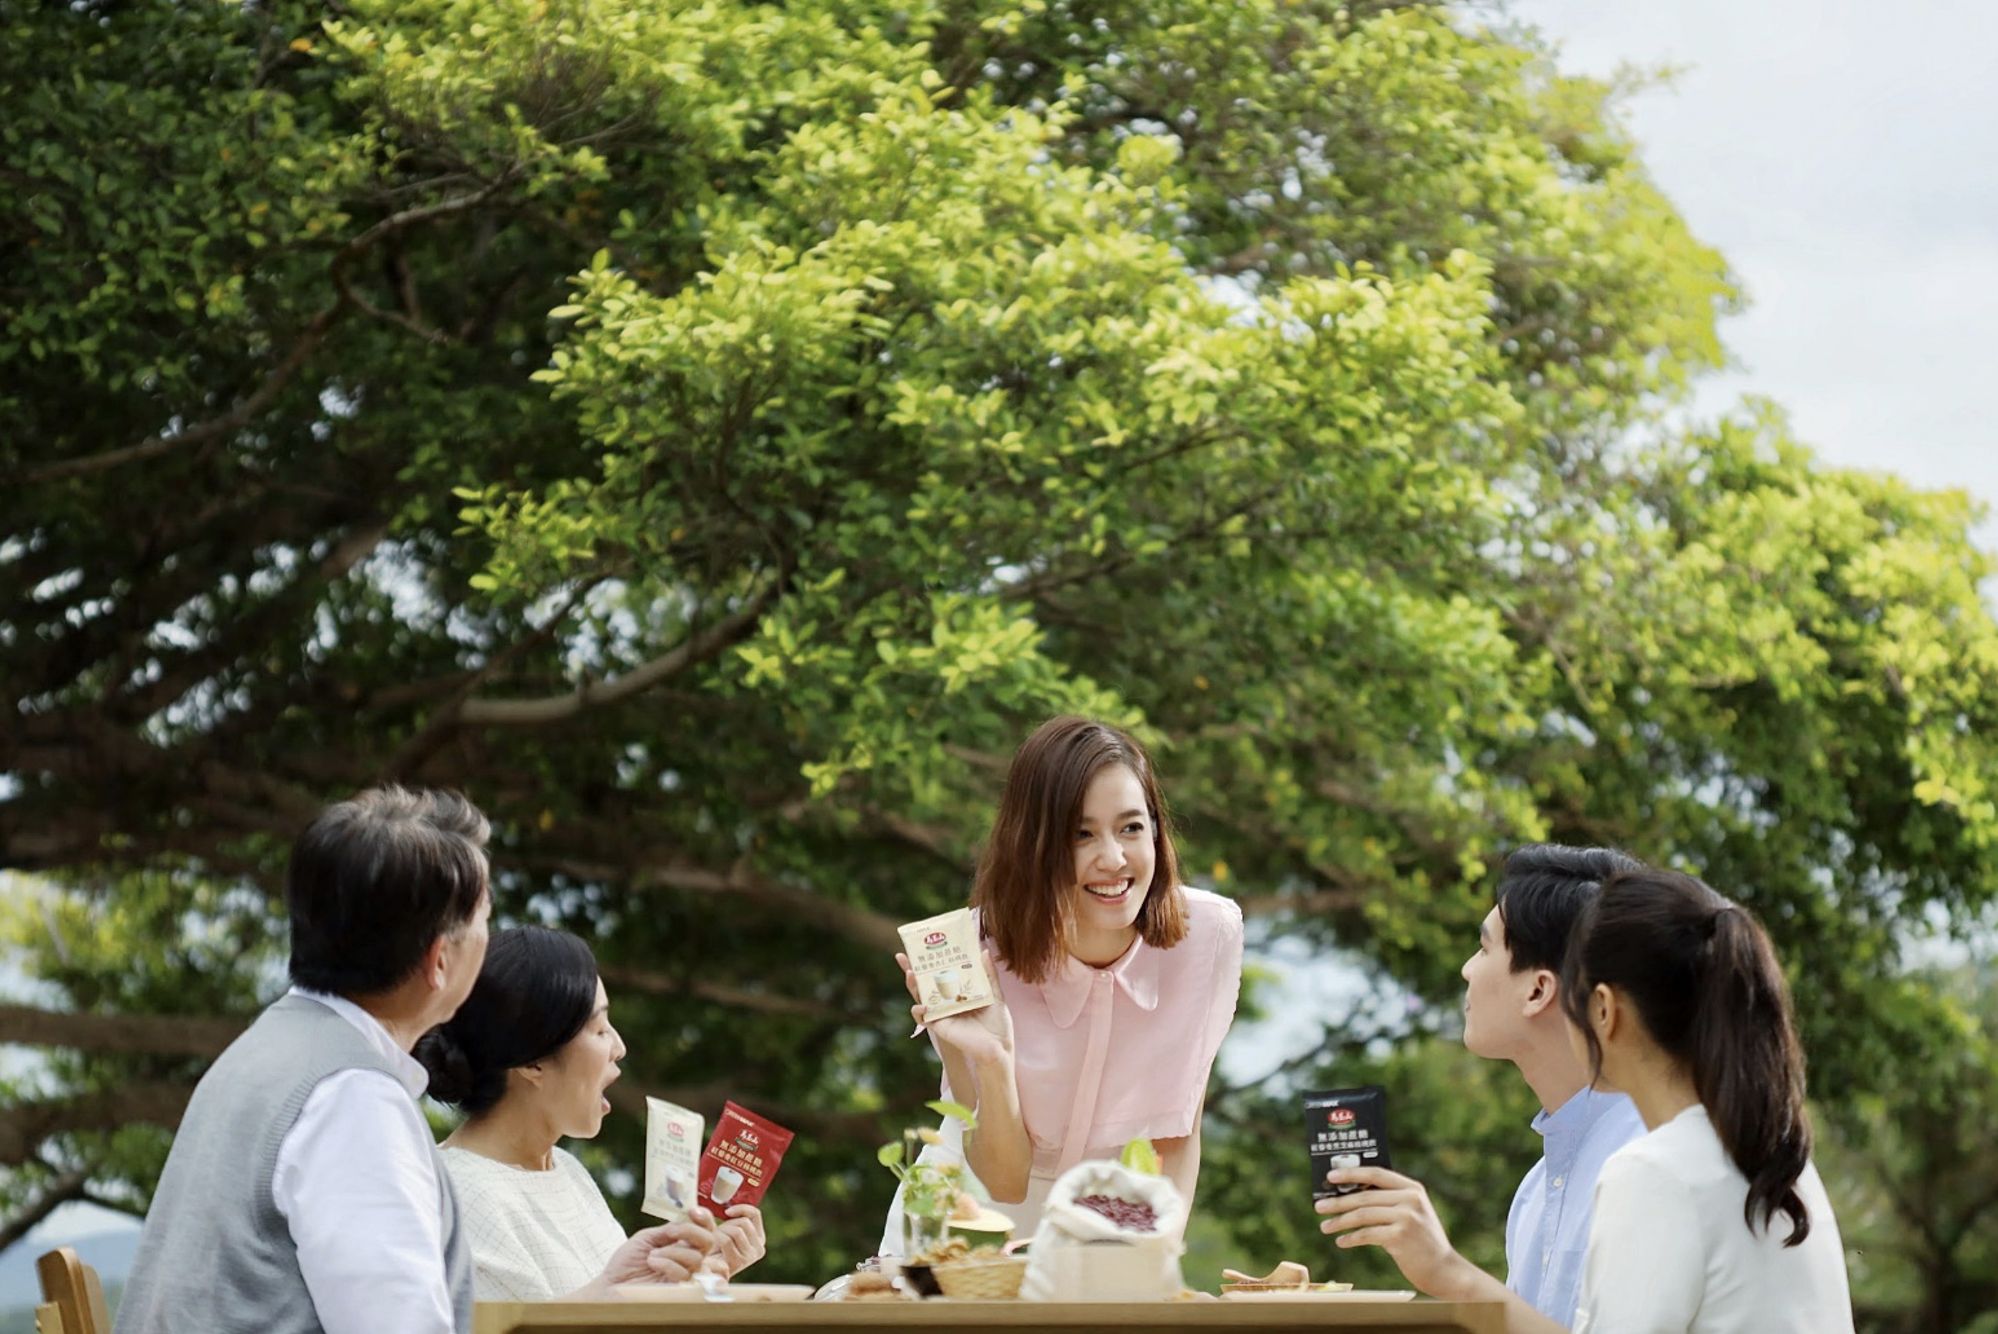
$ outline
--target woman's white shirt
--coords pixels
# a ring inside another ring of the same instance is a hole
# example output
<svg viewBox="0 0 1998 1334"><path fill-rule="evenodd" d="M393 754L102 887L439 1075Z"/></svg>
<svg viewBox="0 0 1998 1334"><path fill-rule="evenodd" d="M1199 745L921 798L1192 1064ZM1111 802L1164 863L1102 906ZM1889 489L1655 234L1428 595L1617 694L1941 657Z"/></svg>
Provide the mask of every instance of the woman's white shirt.
<svg viewBox="0 0 1998 1334"><path fill-rule="evenodd" d="M1851 1334L1853 1323L1844 1253L1837 1223L1815 1166L1808 1164L1796 1187L1811 1223L1808 1237L1794 1248L1783 1245L1792 1228L1788 1216L1778 1212L1768 1227L1751 1230L1744 1218L1748 1182L1724 1150L1703 1106L1696 1105L1612 1155L1600 1173L1574 1334Z"/></svg>
<svg viewBox="0 0 1998 1334"><path fill-rule="evenodd" d="M468 1238L473 1262L475 1295L478 1300L545 1300L568 1294L594 1279L627 1235L610 1211L599 1188L576 1157L557 1147L551 1170L524 1170L460 1148L446 1147L440 1152L457 1195L460 1222Z"/></svg>

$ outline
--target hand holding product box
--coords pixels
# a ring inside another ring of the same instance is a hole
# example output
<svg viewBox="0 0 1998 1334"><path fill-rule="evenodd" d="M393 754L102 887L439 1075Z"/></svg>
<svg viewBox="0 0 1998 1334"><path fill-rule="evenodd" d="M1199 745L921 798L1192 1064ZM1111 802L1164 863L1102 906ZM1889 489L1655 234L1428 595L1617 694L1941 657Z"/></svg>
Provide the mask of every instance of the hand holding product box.
<svg viewBox="0 0 1998 1334"><path fill-rule="evenodd" d="M1350 1184L1333 1185L1327 1181L1327 1174L1338 1167L1390 1167L1386 1130L1385 1092L1376 1085L1359 1088L1304 1094L1307 1145L1311 1163L1313 1200L1348 1194L1368 1187Z"/></svg>
<svg viewBox="0 0 1998 1334"><path fill-rule="evenodd" d="M941 1018L972 1012L990 1006L996 998L971 910L960 909L899 927L899 932L916 986L918 1003L925 1006L925 1025Z"/></svg>

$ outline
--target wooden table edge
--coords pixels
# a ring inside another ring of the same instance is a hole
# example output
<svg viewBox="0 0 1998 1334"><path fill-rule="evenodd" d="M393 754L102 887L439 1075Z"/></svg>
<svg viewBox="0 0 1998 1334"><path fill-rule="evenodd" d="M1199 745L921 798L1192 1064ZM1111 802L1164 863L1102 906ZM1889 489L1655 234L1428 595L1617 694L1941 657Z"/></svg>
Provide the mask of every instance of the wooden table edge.
<svg viewBox="0 0 1998 1334"><path fill-rule="evenodd" d="M1198 1301L1149 1303L1053 1303L1016 1301L652 1303L506 1302L478 1303L474 1334L537 1334L545 1330L634 1330L981 1329L1091 1330L1117 1327L1164 1330L1449 1329L1465 1334L1504 1334L1504 1306L1497 1302L1441 1302L1418 1298L1414 1300L1332 1302Z"/></svg>

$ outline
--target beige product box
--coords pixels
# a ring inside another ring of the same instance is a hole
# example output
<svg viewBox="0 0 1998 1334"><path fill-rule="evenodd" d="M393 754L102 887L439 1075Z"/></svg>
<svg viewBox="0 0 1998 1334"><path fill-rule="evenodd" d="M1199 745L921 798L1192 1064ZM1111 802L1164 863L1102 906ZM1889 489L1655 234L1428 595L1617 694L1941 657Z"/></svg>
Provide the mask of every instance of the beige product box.
<svg viewBox="0 0 1998 1334"><path fill-rule="evenodd" d="M703 1116L656 1097L647 1097L648 1110L644 1197L640 1209L666 1221L682 1221L697 1202L698 1180L703 1143Z"/></svg>
<svg viewBox="0 0 1998 1334"><path fill-rule="evenodd" d="M927 1007L925 1022L976 1010L991 1004L996 999L970 909L960 909L899 927L900 936L918 986L920 1003Z"/></svg>

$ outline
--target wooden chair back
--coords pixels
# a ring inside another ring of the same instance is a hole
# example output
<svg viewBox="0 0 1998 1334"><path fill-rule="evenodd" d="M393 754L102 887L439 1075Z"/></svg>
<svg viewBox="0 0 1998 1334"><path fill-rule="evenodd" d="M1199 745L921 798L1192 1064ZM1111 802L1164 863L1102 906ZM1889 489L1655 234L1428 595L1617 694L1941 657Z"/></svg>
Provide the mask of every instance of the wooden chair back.
<svg viewBox="0 0 1998 1334"><path fill-rule="evenodd" d="M62 1246L41 1255L37 1261L37 1271L46 1306L37 1309L38 1330L42 1325L42 1310L53 1307L58 1323L55 1327L59 1334L111 1334L112 1326L100 1278L93 1267L82 1261L73 1248Z"/></svg>

